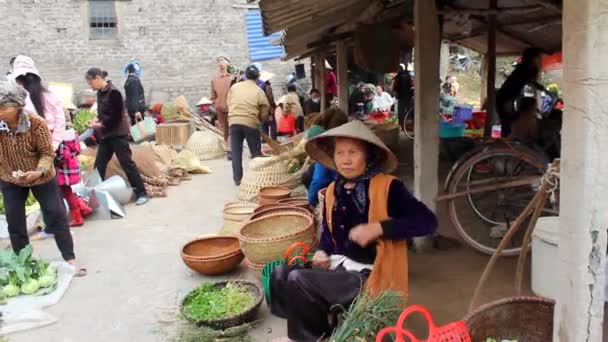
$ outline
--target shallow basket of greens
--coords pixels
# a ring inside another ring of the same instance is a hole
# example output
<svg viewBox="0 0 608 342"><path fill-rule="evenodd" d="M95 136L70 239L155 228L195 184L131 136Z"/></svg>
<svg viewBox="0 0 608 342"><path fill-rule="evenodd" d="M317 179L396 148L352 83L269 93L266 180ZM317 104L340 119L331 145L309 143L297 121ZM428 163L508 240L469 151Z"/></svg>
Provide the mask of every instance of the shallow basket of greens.
<svg viewBox="0 0 608 342"><path fill-rule="evenodd" d="M180 311L182 316L187 320L199 326L206 326L215 329L226 329L244 324L253 321L263 300L263 296L261 288L256 284L252 282L240 280L224 281L213 283L204 283L190 292L184 299L181 305Z"/></svg>
<svg viewBox="0 0 608 342"><path fill-rule="evenodd" d="M32 248L29 244L17 255L9 250L0 250L0 283L1 287L0 298L3 302L8 298L20 295L43 295L51 292L57 287L57 271L56 267L41 259L36 259L32 257Z"/></svg>

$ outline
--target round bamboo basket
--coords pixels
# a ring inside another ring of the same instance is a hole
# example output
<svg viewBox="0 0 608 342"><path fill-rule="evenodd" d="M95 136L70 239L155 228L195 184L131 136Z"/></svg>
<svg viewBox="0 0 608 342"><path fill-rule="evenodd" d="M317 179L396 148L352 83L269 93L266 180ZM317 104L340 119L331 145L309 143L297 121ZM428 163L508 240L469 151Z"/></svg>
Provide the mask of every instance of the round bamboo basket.
<svg viewBox="0 0 608 342"><path fill-rule="evenodd" d="M197 272L207 275L218 275L227 273L235 269L242 261L244 256L240 248L238 239L232 237L218 236L206 237L193 240L185 244L180 253L183 261L188 267Z"/></svg>
<svg viewBox="0 0 608 342"><path fill-rule="evenodd" d="M471 341L485 341L489 336L499 341L504 339L531 342L544 342L552 340L553 333L554 301L545 298L533 297L513 297L500 300L484 305L466 317L465 321L471 337Z"/></svg>
<svg viewBox="0 0 608 342"><path fill-rule="evenodd" d="M223 212L224 223L222 228L221 233L225 235L235 235L245 222L250 218L256 208L255 204L248 203L232 202L225 205Z"/></svg>
<svg viewBox="0 0 608 342"><path fill-rule="evenodd" d="M259 190L258 198L259 204L263 204L276 203L281 200L288 199L291 194L291 190L285 187L273 186L268 187L264 187Z"/></svg>
<svg viewBox="0 0 608 342"><path fill-rule="evenodd" d="M308 200L305 198L289 198L287 199L283 199L278 201L277 203L280 204L284 204L308 210L310 210L310 206Z"/></svg>
<svg viewBox="0 0 608 342"><path fill-rule="evenodd" d="M274 214L251 221L245 224L240 230L238 236L243 252L250 262L257 264L265 264L274 260L281 259L286 249L296 242L303 242L309 245L313 245L315 241L315 233L312 216L293 212L289 214Z"/></svg>
<svg viewBox="0 0 608 342"><path fill-rule="evenodd" d="M271 208L256 212L251 216L250 220L254 220L260 218L269 216L275 214L283 214L298 213L307 215L312 216L308 210L302 208L285 205L272 207Z"/></svg>

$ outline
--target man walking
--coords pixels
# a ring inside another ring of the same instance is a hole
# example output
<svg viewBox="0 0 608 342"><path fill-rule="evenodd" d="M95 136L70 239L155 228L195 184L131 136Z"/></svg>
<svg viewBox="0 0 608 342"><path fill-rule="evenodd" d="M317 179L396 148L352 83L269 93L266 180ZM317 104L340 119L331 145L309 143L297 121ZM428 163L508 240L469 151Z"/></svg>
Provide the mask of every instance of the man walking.
<svg viewBox="0 0 608 342"><path fill-rule="evenodd" d="M261 146L259 128L261 122L266 120L269 112L269 104L266 94L259 86L257 82L260 74L258 69L254 66L249 66L245 71L246 80L242 82L234 84L228 94L227 102L229 110L228 118L229 124L229 131L232 153L233 180L238 187L243 176L242 163L243 142L246 138L252 159L261 155Z"/></svg>
<svg viewBox="0 0 608 342"><path fill-rule="evenodd" d="M228 114L228 106L227 102L228 94L231 85L232 77L228 71L228 67L230 63L229 58L224 55L219 55L217 59L218 75L211 81L211 100L216 110L218 120L222 128L225 142L228 144L228 157L230 160L230 147L228 139L229 135Z"/></svg>
<svg viewBox="0 0 608 342"><path fill-rule="evenodd" d="M410 74L407 68L404 64L400 64L400 69L393 81L393 90L397 99L399 125L403 130L404 124L405 116L408 110L410 109L413 96L413 82Z"/></svg>

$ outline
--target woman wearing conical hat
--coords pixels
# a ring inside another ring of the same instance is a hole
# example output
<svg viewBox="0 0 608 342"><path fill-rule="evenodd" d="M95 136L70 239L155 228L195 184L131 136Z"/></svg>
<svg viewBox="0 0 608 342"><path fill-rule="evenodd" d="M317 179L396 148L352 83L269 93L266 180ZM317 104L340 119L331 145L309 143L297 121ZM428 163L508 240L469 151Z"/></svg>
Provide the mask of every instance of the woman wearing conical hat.
<svg viewBox="0 0 608 342"><path fill-rule="evenodd" d="M316 341L322 336L329 336L332 330L328 318L331 308L337 306L348 307L360 292L365 291L374 296L386 290L399 291L406 300L408 287L407 266L407 239L433 233L438 225L435 216L427 207L412 196L400 180L388 174L397 168L398 162L396 157L369 128L357 120L327 131L306 143L306 152L313 159L338 173L337 180L328 187L325 198L322 235L318 251L314 255L312 269L301 266L279 266L273 273L271 281L271 313L288 319L288 338L276 341Z"/></svg>

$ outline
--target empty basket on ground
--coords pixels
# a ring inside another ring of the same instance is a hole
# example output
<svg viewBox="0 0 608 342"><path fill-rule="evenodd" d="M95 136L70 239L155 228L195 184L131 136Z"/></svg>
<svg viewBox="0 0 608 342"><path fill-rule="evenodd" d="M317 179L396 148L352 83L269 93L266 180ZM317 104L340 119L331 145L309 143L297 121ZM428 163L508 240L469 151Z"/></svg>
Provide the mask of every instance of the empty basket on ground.
<svg viewBox="0 0 608 342"><path fill-rule="evenodd" d="M226 154L224 141L216 134L210 131L198 131L193 133L191 137L187 140L186 148L191 151L201 160L210 160L224 158Z"/></svg>
<svg viewBox="0 0 608 342"><path fill-rule="evenodd" d="M160 145L166 145L182 147L186 145L193 131L193 125L188 121L181 121L177 122L163 123L156 126L156 143Z"/></svg>
<svg viewBox="0 0 608 342"><path fill-rule="evenodd" d="M249 162L248 168L245 170L244 175L239 188L238 200L249 201L255 201L261 188L269 186L275 186L282 182L285 178L289 176L288 167L280 157L272 156L274 157L261 157L255 158Z"/></svg>
<svg viewBox="0 0 608 342"><path fill-rule="evenodd" d="M514 297L504 299L484 305L474 312L465 318L466 324L470 334L472 341L484 341L489 337L493 338L498 341L505 339L529 342L544 342L552 340L553 332L554 302L548 299L535 297Z"/></svg>
<svg viewBox="0 0 608 342"><path fill-rule="evenodd" d="M371 127L372 131L383 141L386 146L394 150L398 148L399 144L399 132L400 130L399 125L390 123L375 125Z"/></svg>
<svg viewBox="0 0 608 342"><path fill-rule="evenodd" d="M236 202L231 202L226 204L223 210L223 215L224 223L223 227L221 231L222 234L230 235L237 234L239 230L245 222L249 220L254 211L256 207L255 205L250 203Z"/></svg>
<svg viewBox="0 0 608 342"><path fill-rule="evenodd" d="M268 187L264 187L259 190L258 199L258 203L261 205L268 204L277 203L281 200L287 199L291 196L291 192L288 188L276 186L272 186Z"/></svg>
<svg viewBox="0 0 608 342"><path fill-rule="evenodd" d="M242 250L249 261L255 264L265 264L274 260L281 259L285 250L295 242L303 242L309 245L313 245L315 234L313 226L313 220L310 215L296 213L288 214L276 214L260 218L246 223L239 232L238 237L240 241Z"/></svg>
<svg viewBox="0 0 608 342"><path fill-rule="evenodd" d="M196 239L185 244L181 251L181 258L188 267L197 272L208 275L218 275L228 273L237 267L242 261L244 256L240 248L238 239L233 237L217 236Z"/></svg>
<svg viewBox="0 0 608 342"><path fill-rule="evenodd" d="M285 204L291 206L308 210L310 210L310 206L307 199L305 198L286 198L288 199L283 199L278 201L279 204Z"/></svg>
<svg viewBox="0 0 608 342"><path fill-rule="evenodd" d="M273 204L273 206L263 210L256 212L251 216L250 220L254 220L260 218L269 216L275 214L283 214L298 213L307 215L311 215L310 211L302 208L287 205Z"/></svg>

